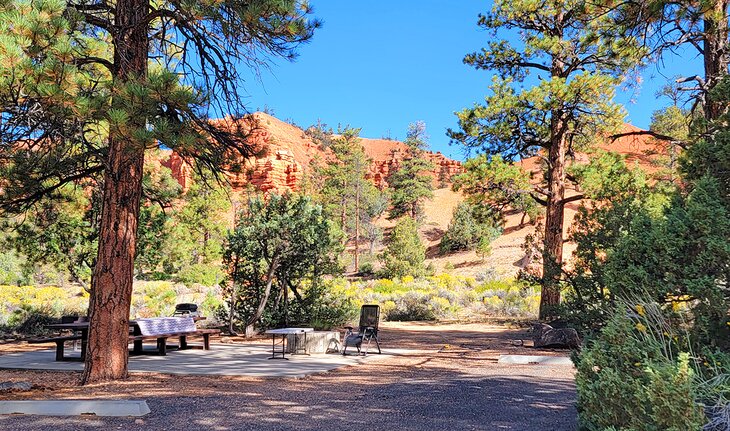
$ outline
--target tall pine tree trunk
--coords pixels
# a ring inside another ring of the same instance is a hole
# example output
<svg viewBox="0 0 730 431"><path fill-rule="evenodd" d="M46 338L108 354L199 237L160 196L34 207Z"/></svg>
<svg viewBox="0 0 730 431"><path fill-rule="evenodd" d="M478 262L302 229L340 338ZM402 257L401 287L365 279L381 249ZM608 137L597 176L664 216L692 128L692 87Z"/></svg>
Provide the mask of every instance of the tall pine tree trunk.
<svg viewBox="0 0 730 431"><path fill-rule="evenodd" d="M137 228L139 216L144 158L144 142L134 142L130 136L133 129L145 127L145 118L132 114L130 121L122 130L112 127L110 131L107 167L105 171L103 187L103 202L96 264L93 271L89 311L90 327L88 347L82 383L121 379L127 377L129 317L132 289ZM143 23L149 8L148 0L120 0L116 2L115 25L120 30L113 37L116 90L132 79L146 80L148 49L147 25ZM117 105L120 95L112 97L112 105Z"/></svg>
<svg viewBox="0 0 730 431"><path fill-rule="evenodd" d="M560 282L563 257L563 235L564 213L565 179L565 160L567 145L564 132L565 126L564 114L560 111L553 111L551 121L551 143L548 155L548 191L544 237L543 270L542 288L539 315L540 319L545 319L551 316L553 308L560 303Z"/></svg>
<svg viewBox="0 0 730 431"><path fill-rule="evenodd" d="M728 72L729 57L728 46L728 0L717 0L706 13L704 19L704 43L703 50L705 81L708 89L712 89ZM704 108L705 118L710 121L718 118L727 108L727 102L711 100L707 94Z"/></svg>
<svg viewBox="0 0 730 431"><path fill-rule="evenodd" d="M358 181L356 189L355 208L355 233L354 266L354 271L358 273L359 267L359 251L360 229L360 209L361 181Z"/></svg>

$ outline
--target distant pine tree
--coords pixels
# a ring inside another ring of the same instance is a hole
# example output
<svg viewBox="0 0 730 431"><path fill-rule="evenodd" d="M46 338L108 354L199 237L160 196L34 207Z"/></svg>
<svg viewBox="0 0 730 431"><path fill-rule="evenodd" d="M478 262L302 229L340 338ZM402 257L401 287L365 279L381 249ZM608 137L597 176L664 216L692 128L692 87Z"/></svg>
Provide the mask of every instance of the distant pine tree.
<svg viewBox="0 0 730 431"><path fill-rule="evenodd" d="M409 126L408 134L404 143L408 146L407 153L403 161L396 171L389 176L388 185L391 191L391 209L389 213L389 219L396 219L405 215L417 220L422 214L422 204L424 199L433 198L433 191L432 178L428 172L434 169L434 164L423 155L428 148L425 123L419 121Z"/></svg>
<svg viewBox="0 0 730 431"><path fill-rule="evenodd" d="M407 217L403 217L396 224L392 230L386 248L380 256L383 266L381 275L388 278L410 276L420 276L425 275L426 269L424 265L426 248L423 244L418 234L418 227L417 223L413 218Z"/></svg>

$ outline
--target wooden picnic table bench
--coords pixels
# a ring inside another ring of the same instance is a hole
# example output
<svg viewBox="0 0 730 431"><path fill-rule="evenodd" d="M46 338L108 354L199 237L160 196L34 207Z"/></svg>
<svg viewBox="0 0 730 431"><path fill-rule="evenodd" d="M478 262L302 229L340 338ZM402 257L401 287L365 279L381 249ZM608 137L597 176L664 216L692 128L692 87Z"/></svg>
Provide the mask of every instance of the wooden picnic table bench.
<svg viewBox="0 0 730 431"><path fill-rule="evenodd" d="M165 356L167 349L167 339L175 337L179 339L178 349L182 350L190 348L187 342L188 337L202 336L203 340L203 350L210 350L210 336L221 332L217 329L197 329L194 331L187 331L159 334L146 335L136 334L130 334L129 341L135 343L131 354L143 354L143 342L149 340L155 340L157 344L157 348L156 353L161 356Z"/></svg>
<svg viewBox="0 0 730 431"><path fill-rule="evenodd" d="M195 317L185 318L177 317L174 319L186 319L187 325L179 328L179 330L159 330L155 332L145 334L140 327L140 323L145 327L145 319L129 320L130 331L128 342L134 344L131 354L140 354L145 353L143 349L143 342L149 340L156 340L158 349L153 353L160 355L166 355L167 349L167 339L171 337L179 338L178 349L189 349L187 342L188 337L203 336L203 350L210 350L210 335L220 333L218 329L197 329L194 322L206 319L202 317ZM83 322L73 322L45 325L48 329L73 330L75 335L46 338L29 341L35 343L56 343L56 361L85 361L88 341L89 321ZM65 357L64 352L64 341L81 340L81 357ZM169 318L160 318L160 320Z"/></svg>
<svg viewBox="0 0 730 431"><path fill-rule="evenodd" d="M56 344L56 361L78 361L83 360L83 358L77 357L66 357L64 353L65 348L64 347L65 342L72 341L83 340L83 336L80 334L74 334L74 335L51 337L47 338L29 339L27 342L31 344L50 343L52 342Z"/></svg>

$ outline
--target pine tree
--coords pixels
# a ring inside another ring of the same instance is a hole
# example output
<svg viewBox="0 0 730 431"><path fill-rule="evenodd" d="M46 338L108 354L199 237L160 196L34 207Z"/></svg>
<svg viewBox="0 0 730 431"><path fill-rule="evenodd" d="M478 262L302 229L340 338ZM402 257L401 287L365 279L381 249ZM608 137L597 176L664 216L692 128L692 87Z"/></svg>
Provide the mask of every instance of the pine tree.
<svg viewBox="0 0 730 431"><path fill-rule="evenodd" d="M338 137L331 139L329 147L336 162L324 164L320 162L315 165L315 175L319 179L314 181L322 186L317 193L325 208L325 212L338 226L345 234L346 243L354 242L354 270L359 269L360 243L363 233L371 239L378 234L376 228L371 222L384 211L380 197L382 194L367 177L370 161L367 157L361 144L359 136L360 130L347 127L339 131Z"/></svg>
<svg viewBox="0 0 730 431"><path fill-rule="evenodd" d="M418 226L416 221L410 217L403 217L396 224L392 230L389 237L386 248L380 256L380 259L383 263L382 275L388 278L410 276L416 277L425 275L426 269L424 265L426 248L423 244L418 234Z"/></svg>
<svg viewBox="0 0 730 431"><path fill-rule="evenodd" d="M560 284L563 256L563 240L564 207L569 202L580 199L580 195L566 198L566 159L576 151L592 145L602 136L607 136L619 128L624 116L623 110L612 101L615 90L625 72L636 65L636 59L643 53L636 41L615 31L612 14L603 14L601 6L584 0L536 2L528 0L507 1L497 0L490 13L480 16L479 25L489 31L494 38L482 51L467 55L463 62L478 69L496 71L490 94L483 103L457 113L460 131L449 130L452 141L496 155L500 154L507 161L538 155L545 159L545 186L536 188L534 198L546 207L540 317L547 317L560 300Z"/></svg>
<svg viewBox="0 0 730 431"><path fill-rule="evenodd" d="M223 244L227 231L231 224L231 204L230 191L223 187L216 187L206 186L205 180L197 178L183 197L182 207L177 210L174 216L174 228L177 241L186 245L183 253L189 260L188 264L208 264L219 261L222 255Z"/></svg>
<svg viewBox="0 0 730 431"><path fill-rule="evenodd" d="M162 144L218 172L233 157L252 153L245 137L249 128L237 121L245 110L240 84L248 65L256 69L272 57L294 58L296 45L309 39L319 23L309 18L311 10L305 1L293 0L218 1L206 0L191 3L139 0L65 2L61 0L31 2L11 0L0 3L0 96L1 188L0 205L7 211L19 212L30 210L39 199L70 182L103 172L103 187L97 257L91 282L90 328L83 382L121 379L127 375L128 344L127 337L145 151ZM225 120L212 122L207 113L231 113Z"/></svg>
<svg viewBox="0 0 730 431"><path fill-rule="evenodd" d="M629 2L605 2L605 7L608 14L617 18L616 27L622 27L623 33L634 35L648 47L647 54L654 58L666 58L665 55L684 54L689 50L694 52L702 58L703 73L691 76L676 78L677 83L691 83L683 88L696 99L694 106L701 108L705 121L712 122L717 119L727 110L730 103L724 99L710 96L711 91L727 76L730 63L730 29L728 17L729 0L710 0L698 2L675 2L664 0L638 0Z"/></svg>
<svg viewBox="0 0 730 431"><path fill-rule="evenodd" d="M533 197L535 193L529 173L514 164L505 162L499 154L490 158L485 154L469 159L463 164L463 172L453 178L453 189L463 193L467 202L472 205L477 216L481 222L489 221L498 226L503 224L508 211L515 210L522 214L521 226L527 217L534 222L539 212L539 205Z"/></svg>
<svg viewBox="0 0 730 431"><path fill-rule="evenodd" d="M401 165L397 169L388 179L388 185L391 191L391 203L392 207L389 214L390 220L406 215L417 220L422 214L422 204L424 199L433 198L433 189L432 178L427 172L434 169L434 164L425 158L425 152L428 148L425 123L419 121L410 125L405 143L407 147L407 154Z"/></svg>
<svg viewBox="0 0 730 431"><path fill-rule="evenodd" d="M441 240L439 247L442 253L446 253L463 250L469 250L478 249L487 250L489 244L501 234L501 229L494 227L491 219L487 220L480 220L476 214L478 209L468 202L462 202L454 209L452 218Z"/></svg>

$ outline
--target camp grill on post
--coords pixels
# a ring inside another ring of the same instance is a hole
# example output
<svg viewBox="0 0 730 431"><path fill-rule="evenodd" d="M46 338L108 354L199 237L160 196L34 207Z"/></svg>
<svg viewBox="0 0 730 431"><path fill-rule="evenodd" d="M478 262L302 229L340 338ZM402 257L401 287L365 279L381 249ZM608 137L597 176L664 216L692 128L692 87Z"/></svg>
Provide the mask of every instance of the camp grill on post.
<svg viewBox="0 0 730 431"><path fill-rule="evenodd" d="M175 311L172 316L197 317L201 316L198 310L198 305L193 303L183 303L175 305Z"/></svg>

